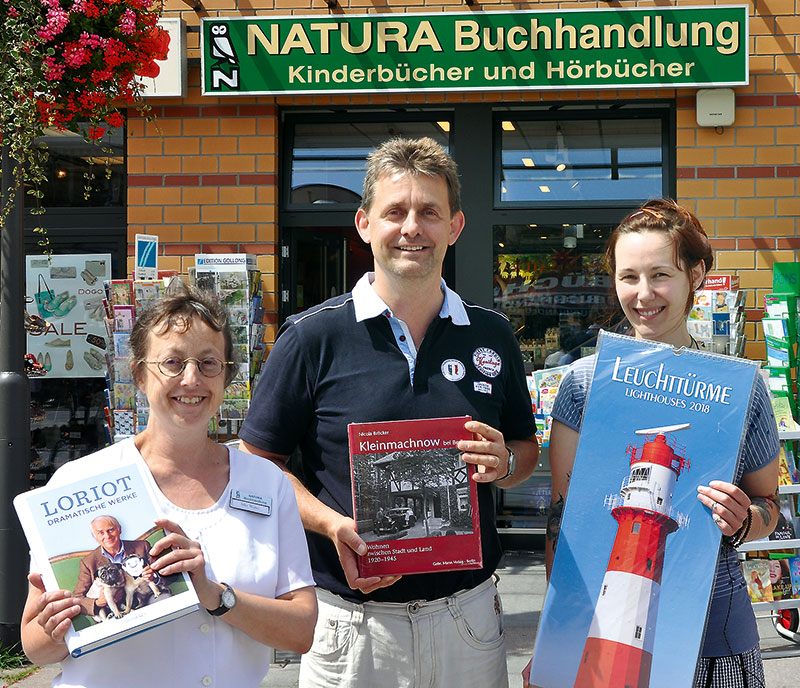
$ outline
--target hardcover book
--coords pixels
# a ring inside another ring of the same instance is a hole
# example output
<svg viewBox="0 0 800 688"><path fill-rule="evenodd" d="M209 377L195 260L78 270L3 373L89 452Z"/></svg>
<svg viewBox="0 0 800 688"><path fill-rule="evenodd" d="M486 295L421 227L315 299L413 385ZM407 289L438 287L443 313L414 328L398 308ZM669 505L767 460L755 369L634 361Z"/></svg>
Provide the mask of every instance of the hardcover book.
<svg viewBox="0 0 800 688"><path fill-rule="evenodd" d="M412 574L478 568L482 567L482 555L476 482L471 479L476 467L463 462L457 444L459 440L473 438L464 426L470 417L442 418L350 424L348 428L350 451L354 516L358 533L367 544L367 554L358 558L360 576Z"/></svg>
<svg viewBox="0 0 800 688"><path fill-rule="evenodd" d="M759 363L602 332L590 390L587 399L549 585L538 630L530 683L543 688L624 686L676 688L692 686L713 583L721 535L708 508L697 499L697 487L715 479L732 481Z"/></svg>
<svg viewBox="0 0 800 688"><path fill-rule="evenodd" d="M46 590L67 590L80 599L85 612L74 617L66 636L67 649L74 658L190 613L199 608L199 602L188 575L182 573L163 577L149 570L149 549L166 534L155 526L154 521L161 516L147 476L141 464L135 461L74 482L46 486L18 495L13 502L31 550L32 569L41 573ZM105 547L109 547L122 563L113 563ZM113 530L116 523L116 535L103 532Z"/></svg>

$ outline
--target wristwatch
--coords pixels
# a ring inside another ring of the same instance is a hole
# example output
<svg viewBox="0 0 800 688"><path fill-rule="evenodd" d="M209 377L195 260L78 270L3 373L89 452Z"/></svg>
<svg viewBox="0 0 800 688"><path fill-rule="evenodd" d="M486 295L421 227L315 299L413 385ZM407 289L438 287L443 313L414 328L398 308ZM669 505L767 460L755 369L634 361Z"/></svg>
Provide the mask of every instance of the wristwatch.
<svg viewBox="0 0 800 688"><path fill-rule="evenodd" d="M221 593L220 605L215 609L207 611L214 616L220 616L234 607L236 603L236 595L232 587L225 583L221 583L224 587Z"/></svg>
<svg viewBox="0 0 800 688"><path fill-rule="evenodd" d="M507 469L507 472L502 478L496 479L501 481L506 479L512 476L516 469L516 457L514 453L508 445L506 445L506 449L507 449L509 453Z"/></svg>

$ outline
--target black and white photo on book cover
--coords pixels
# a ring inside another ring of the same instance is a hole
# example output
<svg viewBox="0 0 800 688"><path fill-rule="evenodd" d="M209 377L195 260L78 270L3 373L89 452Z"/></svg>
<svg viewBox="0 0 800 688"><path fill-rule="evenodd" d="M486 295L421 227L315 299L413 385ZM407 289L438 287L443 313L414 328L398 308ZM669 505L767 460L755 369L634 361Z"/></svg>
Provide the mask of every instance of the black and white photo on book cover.
<svg viewBox="0 0 800 688"><path fill-rule="evenodd" d="M31 550L32 570L41 572L46 590L69 590L81 601L82 612L74 618L66 639L71 655L76 656L198 609L198 601L187 575L179 574L163 577L150 569L150 548L166 534L153 523L161 515L140 462L131 462L73 482L45 486L19 495L13 501Z"/></svg>

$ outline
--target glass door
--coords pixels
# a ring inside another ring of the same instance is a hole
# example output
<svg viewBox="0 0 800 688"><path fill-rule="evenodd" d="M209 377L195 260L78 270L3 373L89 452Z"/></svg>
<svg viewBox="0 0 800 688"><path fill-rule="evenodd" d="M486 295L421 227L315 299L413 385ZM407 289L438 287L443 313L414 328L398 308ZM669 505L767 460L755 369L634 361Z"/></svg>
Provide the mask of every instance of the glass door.
<svg viewBox="0 0 800 688"><path fill-rule="evenodd" d="M594 351L598 328L615 328L620 320L610 278L607 273L603 251L605 242L613 228L611 224L595 223L559 223L561 224L493 225L493 307L508 316L519 341L527 373L567 364ZM515 488L499 491L497 512L498 526L508 528L541 529L545 527L551 489L548 447L542 446L538 467L531 478Z"/></svg>
<svg viewBox="0 0 800 688"><path fill-rule="evenodd" d="M332 297L350 291L360 276L372 268L372 258L368 246L362 242L353 226L341 227L323 227L292 229L284 259L284 268L291 277L289 288L284 291L282 307L282 320L289 315L303 311Z"/></svg>

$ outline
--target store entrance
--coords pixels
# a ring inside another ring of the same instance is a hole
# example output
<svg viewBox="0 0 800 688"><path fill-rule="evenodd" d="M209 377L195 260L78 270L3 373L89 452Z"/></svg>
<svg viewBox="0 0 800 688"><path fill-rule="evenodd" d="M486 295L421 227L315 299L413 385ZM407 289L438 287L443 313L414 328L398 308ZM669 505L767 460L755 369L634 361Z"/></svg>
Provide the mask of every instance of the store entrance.
<svg viewBox="0 0 800 688"><path fill-rule="evenodd" d="M284 269L293 276L289 288L283 291L281 321L290 315L301 312L330 298L350 291L361 275L372 267L372 258L367 245L362 242L353 226L334 227L293 228L287 237Z"/></svg>

